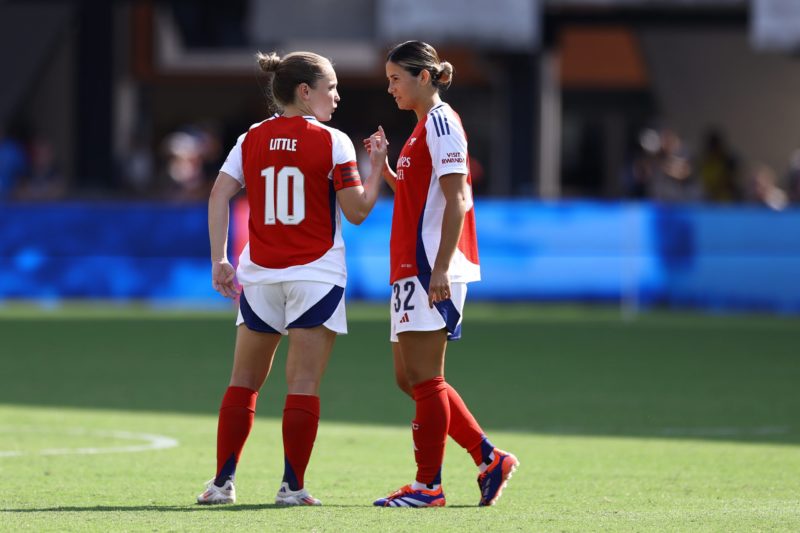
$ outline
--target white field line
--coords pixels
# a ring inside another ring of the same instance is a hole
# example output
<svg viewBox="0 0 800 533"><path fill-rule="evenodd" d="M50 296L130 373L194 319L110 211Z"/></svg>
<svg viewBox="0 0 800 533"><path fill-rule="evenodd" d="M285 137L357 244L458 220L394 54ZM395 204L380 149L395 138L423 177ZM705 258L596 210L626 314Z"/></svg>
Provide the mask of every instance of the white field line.
<svg viewBox="0 0 800 533"><path fill-rule="evenodd" d="M19 456L24 455L22 452L10 451L0 451L0 458L5 457L15 457Z"/></svg>
<svg viewBox="0 0 800 533"><path fill-rule="evenodd" d="M101 447L63 448L47 448L36 451L22 451L18 450L6 451L0 450L0 458L7 457L15 457L27 455L86 455L116 453L132 453L171 448L179 446L179 441L170 437L152 434L110 430L91 430L80 428L65 429L63 431L29 427L0 427L0 433L33 433L87 436L103 438L110 438L122 440L143 441L145 443L123 446Z"/></svg>

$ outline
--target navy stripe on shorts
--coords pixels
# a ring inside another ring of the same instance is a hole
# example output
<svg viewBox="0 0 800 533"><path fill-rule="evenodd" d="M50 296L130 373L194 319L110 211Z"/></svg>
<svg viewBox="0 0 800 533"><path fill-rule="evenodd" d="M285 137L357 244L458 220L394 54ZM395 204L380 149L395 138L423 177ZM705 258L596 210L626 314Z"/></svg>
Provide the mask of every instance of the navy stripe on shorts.
<svg viewBox="0 0 800 533"><path fill-rule="evenodd" d="M332 316L342 299L344 294L344 287L335 285L322 299L311 307L302 315L288 325L286 329L295 328L312 328L323 324Z"/></svg>
<svg viewBox="0 0 800 533"><path fill-rule="evenodd" d="M246 298L243 289L240 295L240 310L245 324L250 330L265 333L280 333L265 322L253 311Z"/></svg>
<svg viewBox="0 0 800 533"><path fill-rule="evenodd" d="M448 333L447 340L459 340L461 337L461 324L459 323L461 316L458 310L452 300L449 299L439 302L433 304L445 322L445 328ZM417 276L426 292L429 293L430 277L431 273L421 273Z"/></svg>

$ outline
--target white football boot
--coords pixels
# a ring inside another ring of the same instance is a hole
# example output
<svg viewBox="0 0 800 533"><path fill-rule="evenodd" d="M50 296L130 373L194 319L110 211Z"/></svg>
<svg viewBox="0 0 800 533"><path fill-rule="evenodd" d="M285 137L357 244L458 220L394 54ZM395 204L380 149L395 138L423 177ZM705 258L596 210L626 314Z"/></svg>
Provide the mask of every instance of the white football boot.
<svg viewBox="0 0 800 533"><path fill-rule="evenodd" d="M311 496L305 488L295 491L290 491L288 483L284 482L283 481L275 499L275 503L279 505L294 506L300 506L304 505L317 506L322 505L321 501Z"/></svg>
<svg viewBox="0 0 800 533"><path fill-rule="evenodd" d="M197 497L197 503L203 505L230 504L235 503L236 495L235 486L231 480L227 480L225 484L221 487L216 486L214 483L214 478L206 484L206 490Z"/></svg>

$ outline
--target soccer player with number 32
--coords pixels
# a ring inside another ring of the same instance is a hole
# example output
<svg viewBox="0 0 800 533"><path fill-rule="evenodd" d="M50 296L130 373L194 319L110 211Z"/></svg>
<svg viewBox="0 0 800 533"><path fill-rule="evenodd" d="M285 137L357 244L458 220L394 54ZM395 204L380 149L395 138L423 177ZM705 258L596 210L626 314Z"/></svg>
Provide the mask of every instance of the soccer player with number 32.
<svg viewBox="0 0 800 533"><path fill-rule="evenodd" d="M415 400L416 410L412 431L417 469L415 481L374 502L379 507L432 507L446 505L441 484L441 471L447 434L468 451L479 469L480 506L494 505L519 462L516 457L493 446L455 389L444 380L444 363L447 341L460 338L462 317L468 282L479 281L480 273L466 135L459 117L449 105L442 101L439 93L450 85L453 74L452 64L440 60L434 48L420 41L409 41L398 45L389 52L385 66L389 93L394 98L399 109L414 111L419 122L402 148L394 173L384 158L383 176L395 193L390 245L392 297L391 302L391 335L397 384ZM384 131L380 130L364 141L368 151L374 150L377 140L385 139Z"/></svg>
<svg viewBox="0 0 800 533"><path fill-rule="evenodd" d="M373 170L362 187L352 141L340 131L325 125L338 105L337 78L330 61L310 52L294 52L280 59L275 53L258 55L259 66L269 76L268 105L281 111L242 134L221 168L208 202L213 288L231 299L237 295L236 276L242 285L232 375L219 409L216 475L197 498L199 504L235 503L234 472L253 423L258 392L266 380L282 334L290 337L286 367L288 391L283 412L284 474L275 502L284 505L320 505L305 488L304 476L317 433L320 409L319 386L337 334L347 333L344 298L346 270L339 211L353 224L360 224L373 209L381 184L381 171L386 155L385 136L375 135L369 147ZM249 240L240 257L236 272L226 257L230 201L244 187L249 205Z"/></svg>

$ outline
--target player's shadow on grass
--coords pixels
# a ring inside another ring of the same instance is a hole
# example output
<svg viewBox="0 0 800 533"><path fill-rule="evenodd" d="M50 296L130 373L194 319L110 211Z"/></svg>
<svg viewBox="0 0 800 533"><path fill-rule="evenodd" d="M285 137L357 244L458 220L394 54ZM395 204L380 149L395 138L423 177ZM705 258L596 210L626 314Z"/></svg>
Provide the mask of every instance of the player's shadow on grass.
<svg viewBox="0 0 800 533"><path fill-rule="evenodd" d="M111 506L66 506L39 508L7 509L0 508L0 512L17 513L62 512L138 512L143 511L166 512L232 512L258 510L286 510L296 508L297 506L280 505L272 503L258 504L208 505L195 505L191 504L183 506L167 505ZM323 506L330 508L372 508L370 504L354 505L334 504Z"/></svg>

